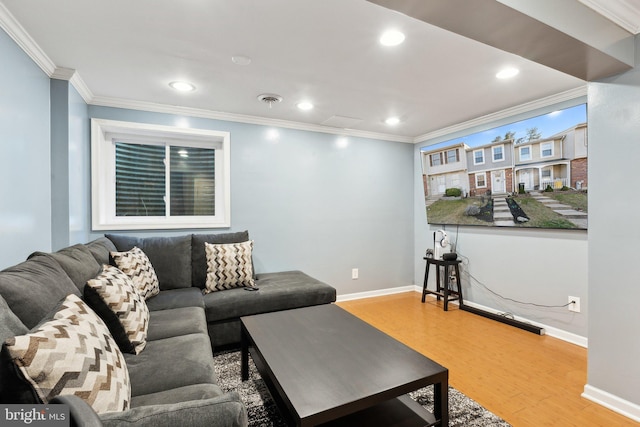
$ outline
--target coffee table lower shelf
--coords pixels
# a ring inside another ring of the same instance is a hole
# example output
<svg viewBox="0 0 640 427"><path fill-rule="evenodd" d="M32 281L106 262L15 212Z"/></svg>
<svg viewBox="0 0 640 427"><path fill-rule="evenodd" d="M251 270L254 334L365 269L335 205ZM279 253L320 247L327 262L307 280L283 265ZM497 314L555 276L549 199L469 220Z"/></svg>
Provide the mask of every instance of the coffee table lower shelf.
<svg viewBox="0 0 640 427"><path fill-rule="evenodd" d="M433 415L412 399L407 395L403 395L361 411L321 425L318 427L344 427L373 426L378 425L388 427L428 427L440 424Z"/></svg>

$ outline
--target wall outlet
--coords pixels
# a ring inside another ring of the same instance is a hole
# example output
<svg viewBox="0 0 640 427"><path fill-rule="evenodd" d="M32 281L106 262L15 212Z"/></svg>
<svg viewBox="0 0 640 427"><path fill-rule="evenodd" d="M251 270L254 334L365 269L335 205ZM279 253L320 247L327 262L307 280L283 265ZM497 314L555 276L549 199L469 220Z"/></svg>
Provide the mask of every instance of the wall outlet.
<svg viewBox="0 0 640 427"><path fill-rule="evenodd" d="M569 296L568 299L569 305L567 306L569 311L576 312L580 313L579 312L581 311L580 306L580 298L578 297Z"/></svg>
<svg viewBox="0 0 640 427"><path fill-rule="evenodd" d="M352 279L354 280L359 278L359 272L358 268L353 268L352 271Z"/></svg>

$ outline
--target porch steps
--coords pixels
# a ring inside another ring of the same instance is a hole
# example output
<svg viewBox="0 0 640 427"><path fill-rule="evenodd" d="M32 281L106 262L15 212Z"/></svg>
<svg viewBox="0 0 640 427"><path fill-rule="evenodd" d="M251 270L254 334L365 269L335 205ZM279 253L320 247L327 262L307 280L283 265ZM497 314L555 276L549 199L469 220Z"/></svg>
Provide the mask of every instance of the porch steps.
<svg viewBox="0 0 640 427"><path fill-rule="evenodd" d="M588 213L575 210L570 206L560 203L556 200L546 196L538 192L531 192L530 195L536 200L568 220L581 227L586 228L587 224Z"/></svg>
<svg viewBox="0 0 640 427"><path fill-rule="evenodd" d="M493 211L494 225L499 226L515 226L511 212L504 197L493 197Z"/></svg>

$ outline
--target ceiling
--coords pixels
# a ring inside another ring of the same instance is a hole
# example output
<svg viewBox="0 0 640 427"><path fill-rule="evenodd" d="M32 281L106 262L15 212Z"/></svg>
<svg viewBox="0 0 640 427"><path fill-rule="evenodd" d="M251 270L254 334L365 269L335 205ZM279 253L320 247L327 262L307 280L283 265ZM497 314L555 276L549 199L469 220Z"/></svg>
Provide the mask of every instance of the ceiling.
<svg viewBox="0 0 640 427"><path fill-rule="evenodd" d="M117 0L103 1L71 0L0 0L0 25L54 78L69 78L88 103L184 113L240 121L349 133L407 142L413 142L437 130L559 94L584 93L585 80L364 0ZM579 0L630 33L638 33L640 8L634 0ZM382 32L390 28L401 30L407 37L398 47L384 47L377 42ZM184 79L197 86L194 92L177 93L167 83ZM495 79L495 74L506 66L517 67L521 73L509 80ZM280 94L284 101L270 106L256 99L262 93ZM295 104L306 99L314 104L313 110L301 111ZM231 57L244 56L252 59L249 65L236 65ZM383 121L390 116L400 117L400 123L391 127Z"/></svg>

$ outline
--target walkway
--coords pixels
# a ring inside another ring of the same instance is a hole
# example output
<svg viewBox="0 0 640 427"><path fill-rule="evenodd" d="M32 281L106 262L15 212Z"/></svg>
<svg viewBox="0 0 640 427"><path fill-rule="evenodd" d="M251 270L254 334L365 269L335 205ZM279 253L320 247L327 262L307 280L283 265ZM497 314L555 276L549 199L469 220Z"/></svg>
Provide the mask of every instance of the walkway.
<svg viewBox="0 0 640 427"><path fill-rule="evenodd" d="M564 218L573 223L580 228L587 229L588 214L582 211L578 211L567 205L563 204L552 198L546 196L538 192L531 192L530 194L532 198L543 204Z"/></svg>

